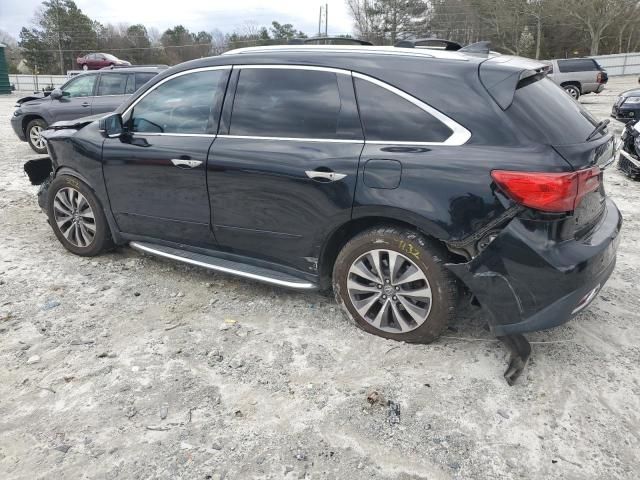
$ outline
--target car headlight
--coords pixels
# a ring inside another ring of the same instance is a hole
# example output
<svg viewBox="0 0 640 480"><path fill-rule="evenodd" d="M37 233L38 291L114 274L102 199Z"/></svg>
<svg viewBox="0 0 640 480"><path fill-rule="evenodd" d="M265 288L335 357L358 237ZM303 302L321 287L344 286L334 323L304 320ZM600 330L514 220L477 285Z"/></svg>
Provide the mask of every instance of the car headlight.
<svg viewBox="0 0 640 480"><path fill-rule="evenodd" d="M635 105L640 104L640 97L633 96L635 97L628 97L624 100L623 104L626 105Z"/></svg>
<svg viewBox="0 0 640 480"><path fill-rule="evenodd" d="M20 108L16 108L13 113L13 116L18 116L22 114L23 113L21 109Z"/></svg>

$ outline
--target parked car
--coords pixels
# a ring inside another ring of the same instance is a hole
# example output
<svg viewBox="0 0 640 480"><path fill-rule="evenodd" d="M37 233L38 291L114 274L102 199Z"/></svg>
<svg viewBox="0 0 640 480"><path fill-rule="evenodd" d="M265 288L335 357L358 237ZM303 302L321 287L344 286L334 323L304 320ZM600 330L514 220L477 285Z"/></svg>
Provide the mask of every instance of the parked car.
<svg viewBox="0 0 640 480"><path fill-rule="evenodd" d="M564 59L552 60L547 62L550 67L548 74L549 78L562 87L571 96L576 100L582 95L592 93L599 93L603 91L608 80L608 75L605 69L599 65L596 60L589 58L573 58L569 59Z"/></svg>
<svg viewBox="0 0 640 480"><path fill-rule="evenodd" d="M78 57L76 61L79 67L85 70L93 70L111 66L131 66L130 62L118 58L113 55L104 53L91 53L81 57Z"/></svg>
<svg viewBox="0 0 640 480"><path fill-rule="evenodd" d="M629 177L634 180L640 179L640 124L638 119L631 119L627 123L619 141L618 150L619 154L618 161L618 168Z"/></svg>
<svg viewBox="0 0 640 480"><path fill-rule="evenodd" d="M165 71L101 121L81 120L56 124L44 133L50 158L28 168L33 183L42 183L38 199L57 238L67 250L81 256L95 256L118 245L127 245L146 253L279 286L303 290L332 288L344 313L366 332L406 342L430 342L438 337L455 315L461 285L468 289L488 313L490 329L512 349L512 362L505 376L511 383L523 369L531 349L521 333L558 326L588 306L613 272L622 216L605 192L602 171L613 159L613 136L545 76L542 62L503 56L484 59L455 52L388 47L295 45L241 49L221 56L187 62Z"/></svg>
<svg viewBox="0 0 640 480"><path fill-rule="evenodd" d="M611 116L617 120L624 123L640 118L640 89L632 89L621 93L617 98L612 108Z"/></svg>
<svg viewBox="0 0 640 480"><path fill-rule="evenodd" d="M46 93L32 95L19 99L11 119L12 127L20 140L28 142L32 149L38 153L46 153L46 145L40 134L50 125L61 120L70 120L90 115L102 114L114 111L127 97L160 72L163 68L139 68L133 67L110 72L87 72L73 77L58 89Z"/></svg>

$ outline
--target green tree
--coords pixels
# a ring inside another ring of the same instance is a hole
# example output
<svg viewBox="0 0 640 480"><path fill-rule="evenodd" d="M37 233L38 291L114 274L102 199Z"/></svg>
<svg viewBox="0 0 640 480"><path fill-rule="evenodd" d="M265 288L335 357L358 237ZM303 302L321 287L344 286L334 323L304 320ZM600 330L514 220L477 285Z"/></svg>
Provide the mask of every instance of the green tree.
<svg viewBox="0 0 640 480"><path fill-rule="evenodd" d="M296 30L292 24L281 24L277 21L273 21L270 29L271 33L271 37L275 40L284 40L288 41L294 38L307 38L307 36L304 32Z"/></svg>
<svg viewBox="0 0 640 480"><path fill-rule="evenodd" d="M42 3L34 18L32 28L23 27L20 33L20 40L19 45L23 50L24 58L30 68L35 69L36 65L40 73L47 73L58 70L60 74L64 74L66 70L74 68L76 57L96 48L97 38L94 22L79 9L73 0L47 0Z"/></svg>

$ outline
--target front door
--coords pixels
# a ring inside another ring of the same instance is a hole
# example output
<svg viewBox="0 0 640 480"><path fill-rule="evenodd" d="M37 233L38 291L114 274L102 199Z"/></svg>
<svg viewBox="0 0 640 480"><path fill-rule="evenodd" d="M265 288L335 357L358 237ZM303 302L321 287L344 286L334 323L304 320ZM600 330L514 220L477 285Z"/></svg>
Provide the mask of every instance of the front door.
<svg viewBox="0 0 640 480"><path fill-rule="evenodd" d="M91 108L95 92L98 74L92 73L79 75L68 82L62 87L63 97L52 100L51 111L54 122L65 120L73 120L93 114Z"/></svg>
<svg viewBox="0 0 640 480"><path fill-rule="evenodd" d="M210 228L210 211L206 180L206 164L208 152L214 140L229 69L224 67L213 67L203 70L177 74L156 84L125 112L123 119L128 132L119 138L105 139L103 161L104 175L112 210L121 231L129 236L148 237L197 246L207 246L215 243Z"/></svg>
<svg viewBox="0 0 640 480"><path fill-rule="evenodd" d="M215 236L220 246L235 253L270 260L306 271L314 271L320 247L327 233L350 219L360 155L363 143L350 73L313 67L275 66L245 66L233 74L223 112L223 126L208 156L208 180ZM234 99L232 91L237 82Z"/></svg>

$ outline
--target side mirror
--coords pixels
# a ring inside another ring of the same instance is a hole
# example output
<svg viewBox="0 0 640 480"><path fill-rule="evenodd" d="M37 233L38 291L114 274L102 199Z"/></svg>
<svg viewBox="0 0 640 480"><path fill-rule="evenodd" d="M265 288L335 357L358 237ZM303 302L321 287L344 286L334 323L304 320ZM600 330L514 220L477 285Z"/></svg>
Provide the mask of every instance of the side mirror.
<svg viewBox="0 0 640 480"><path fill-rule="evenodd" d="M58 88L54 88L49 95L51 99L59 99L63 97L64 95L62 90Z"/></svg>
<svg viewBox="0 0 640 480"><path fill-rule="evenodd" d="M99 120L99 128L107 137L112 138L120 137L124 132L122 117L119 113L114 113L109 115L108 115Z"/></svg>

